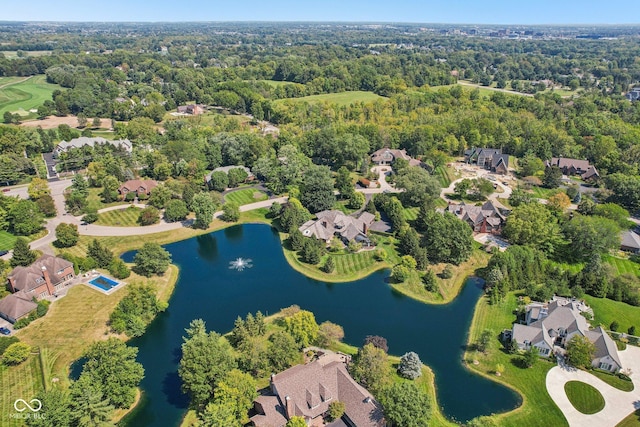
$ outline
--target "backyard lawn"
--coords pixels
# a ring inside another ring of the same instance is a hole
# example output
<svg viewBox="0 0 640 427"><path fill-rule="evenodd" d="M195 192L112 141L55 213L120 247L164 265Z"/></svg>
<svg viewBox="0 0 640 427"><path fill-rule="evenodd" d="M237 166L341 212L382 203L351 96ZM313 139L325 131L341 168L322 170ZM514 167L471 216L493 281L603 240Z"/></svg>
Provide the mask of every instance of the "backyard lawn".
<svg viewBox="0 0 640 427"><path fill-rule="evenodd" d="M620 258L609 255L603 256L603 260L612 265L617 271L618 275L627 274L633 274L640 277L640 264L634 262L628 259Z"/></svg>
<svg viewBox="0 0 640 427"><path fill-rule="evenodd" d="M501 345L498 339L498 335L503 329L511 327L515 317L513 313L517 306L517 296L513 293L509 293L503 302L498 305L489 305L487 297L483 297L478 301L469 334L469 344L477 341L483 330L488 329L493 331L495 337L486 355L481 353L473 357L468 351L464 359L470 361L475 357L479 361L478 365L469 364L470 369L482 375L505 384L517 390L523 398L522 406L513 411L495 416L499 426L519 427L536 426L544 427L549 426L567 426L566 420L547 392L546 387L546 376L548 371L556 365L552 362L541 359L531 368L521 368L516 356L507 354L500 349ZM497 364L502 364L506 369L499 379L493 374Z"/></svg>
<svg viewBox="0 0 640 427"><path fill-rule="evenodd" d="M635 326L638 331L640 331L640 307L635 307L625 303L603 298L598 298L585 294L584 298L589 306L594 310L594 319L591 323L594 325L602 324L607 330L614 320L619 323L619 327L618 331L622 332L626 332L630 326ZM640 333L636 331L636 335Z"/></svg>
<svg viewBox="0 0 640 427"><path fill-rule="evenodd" d="M265 192L251 188L239 190L226 194L224 197L226 201L233 202L240 206L260 201L266 200L268 197Z"/></svg>
<svg viewBox="0 0 640 427"><path fill-rule="evenodd" d="M106 203L102 202L102 197L101 199L100 193L104 190L101 188L89 188L89 194L87 197L87 208L92 209L99 210L105 208L118 205L126 205L126 202L118 201L110 203Z"/></svg>
<svg viewBox="0 0 640 427"><path fill-rule="evenodd" d="M6 231L2 230L0 230L0 250L8 250L12 249L17 238L18 237Z"/></svg>
<svg viewBox="0 0 640 427"><path fill-rule="evenodd" d="M0 364L0 413L2 417L0 425L7 427L13 427L24 426L24 421L19 418L10 418L9 415L17 413L13 406L15 401L19 398L23 399L27 402L36 396L43 388L43 378L39 356L33 352L26 361L19 365L8 367Z"/></svg>
<svg viewBox="0 0 640 427"><path fill-rule="evenodd" d="M633 413L628 416L615 427L640 427L640 408Z"/></svg>
<svg viewBox="0 0 640 427"><path fill-rule="evenodd" d="M366 103L372 102L377 100L388 99L372 92L364 91L347 91L343 92L308 96L297 98L287 98L274 101L274 104L282 103L286 101L292 102L307 102L311 104L316 103L321 103L326 102L330 104L336 104L340 106L346 106L352 104L361 102Z"/></svg>
<svg viewBox="0 0 640 427"><path fill-rule="evenodd" d="M98 219L95 223L96 225L115 226L130 227L135 226L139 226L138 220L141 210L140 208L130 206L125 208L106 212L99 214Z"/></svg>
<svg viewBox="0 0 640 427"><path fill-rule="evenodd" d="M590 385L579 381L568 381L564 387L567 397L576 410L584 414L594 414L601 411L605 405L605 401L603 396L597 389Z"/></svg>

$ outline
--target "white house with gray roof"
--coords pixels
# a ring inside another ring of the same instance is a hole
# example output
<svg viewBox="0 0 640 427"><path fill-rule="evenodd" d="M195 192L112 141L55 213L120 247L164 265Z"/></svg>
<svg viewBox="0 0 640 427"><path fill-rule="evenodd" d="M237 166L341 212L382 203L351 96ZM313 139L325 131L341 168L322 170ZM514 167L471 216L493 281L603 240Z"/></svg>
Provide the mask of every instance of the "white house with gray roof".
<svg viewBox="0 0 640 427"><path fill-rule="evenodd" d="M85 146L95 147L97 145L111 145L128 153L132 153L132 144L128 139L110 140L100 137L80 137L72 139L68 142L63 140L56 146L53 152L54 157L57 157L61 154L68 151L73 148L81 148Z"/></svg>
<svg viewBox="0 0 640 427"><path fill-rule="evenodd" d="M537 349L541 356L548 357L556 350L563 349L574 336L578 335L587 337L597 347L592 363L592 367L612 372L618 372L622 367L615 342L600 325L592 330L583 313L593 314L591 309L581 301L554 296L552 300L546 303L534 302L526 306L524 324L517 323L513 325L511 336L521 350L528 350L533 347Z"/></svg>

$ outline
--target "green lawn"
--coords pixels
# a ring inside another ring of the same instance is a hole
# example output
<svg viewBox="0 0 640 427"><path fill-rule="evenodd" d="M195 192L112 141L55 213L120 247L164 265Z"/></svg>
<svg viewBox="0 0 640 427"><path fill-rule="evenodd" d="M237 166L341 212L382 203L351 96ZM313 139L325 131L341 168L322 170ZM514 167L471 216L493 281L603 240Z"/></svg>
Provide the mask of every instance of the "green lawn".
<svg viewBox="0 0 640 427"><path fill-rule="evenodd" d="M416 219L418 215L420 208L416 207L409 207L403 209L403 217L408 221L412 221Z"/></svg>
<svg viewBox="0 0 640 427"><path fill-rule="evenodd" d="M10 418L8 415L17 413L13 406L16 399L23 399L28 402L36 396L43 388L43 379L40 361L38 354L31 354L29 358L21 364L16 366L8 367L0 364L0 413L2 417L0 424L5 427L24 426L24 421L18 418Z"/></svg>
<svg viewBox="0 0 640 427"><path fill-rule="evenodd" d="M89 209L93 209L98 210L109 207L117 205L126 205L127 203L120 201L110 203L106 203L102 202L102 198L100 194L103 190L102 188L89 188L89 194L87 198L87 205Z"/></svg>
<svg viewBox="0 0 640 427"><path fill-rule="evenodd" d="M518 391L523 398L523 405L513 411L495 416L498 425L503 426L525 427L530 426L566 426L567 422L559 409L548 394L546 387L546 376L548 371L555 366L553 362L541 359L531 368L521 368L517 360L517 356L510 355L502 351L498 336L499 332L506 328L510 328L516 317L513 313L517 306L517 297L515 293L509 293L503 302L498 305L489 305L487 297L482 297L477 304L469 335L469 343L475 343L484 329L491 329L496 335L486 355L481 353L477 355L478 365L468 364L469 368L486 377L504 384ZM499 379L493 373L497 364L502 364L506 369ZM469 361L473 359L470 353L466 353L465 360Z"/></svg>
<svg viewBox="0 0 640 427"><path fill-rule="evenodd" d="M12 249L14 245L17 238L17 236L15 236L6 231L2 230L0 230L0 250L8 250Z"/></svg>
<svg viewBox="0 0 640 427"><path fill-rule="evenodd" d="M605 405L605 401L603 396L597 389L590 385L579 381L568 381L564 387L565 391L569 400L576 410L584 414L594 414L601 411Z"/></svg>
<svg viewBox="0 0 640 427"><path fill-rule="evenodd" d="M225 195L225 201L235 202L239 206L240 206L268 199L268 196L264 192L250 188L232 192Z"/></svg>
<svg viewBox="0 0 640 427"><path fill-rule="evenodd" d="M295 83L286 81L266 80L258 80L255 82L260 83L265 83L275 88L275 87L282 86L289 84L297 84Z"/></svg>
<svg viewBox="0 0 640 427"><path fill-rule="evenodd" d="M529 191L532 193L533 197L541 199L547 199L551 196L559 192L559 190L557 189L549 189L537 186L532 186L531 190Z"/></svg>
<svg viewBox="0 0 640 427"><path fill-rule="evenodd" d="M616 375L603 371L599 370L592 370L588 372L600 379L613 387L625 392L634 391L634 386L632 381L625 380L621 378ZM618 343L618 341L615 342Z"/></svg>
<svg viewBox="0 0 640 427"><path fill-rule="evenodd" d="M619 327L618 331L622 332L626 332L630 326L635 326L637 330L640 330L640 307L635 307L625 303L603 298L597 298L589 295L585 295L585 299L588 304L594 311L594 319L591 323L595 325L601 324L608 329L610 324L615 320L619 323Z"/></svg>
<svg viewBox="0 0 640 427"><path fill-rule="evenodd" d="M35 57L40 56L51 55L53 51L45 50L43 51L24 51L27 57ZM17 59L18 57L17 51L2 51L6 59Z"/></svg>
<svg viewBox="0 0 640 427"><path fill-rule="evenodd" d="M618 424L617 425L616 427L640 427L640 408L633 413L628 416Z"/></svg>
<svg viewBox="0 0 640 427"><path fill-rule="evenodd" d="M53 91L61 87L57 85L47 83L44 75L38 75L25 80L0 89L0 117L7 111L14 113L14 111L25 117L29 116L29 110L34 109L43 104L44 100L50 100ZM30 115L35 117L35 113Z"/></svg>
<svg viewBox="0 0 640 427"><path fill-rule="evenodd" d="M632 274L640 277L640 264L634 262L627 259L619 258L608 255L603 256L603 260L612 265L617 271L618 275L627 274Z"/></svg>
<svg viewBox="0 0 640 427"><path fill-rule="evenodd" d="M316 103L321 103L325 102L342 106L348 105L361 102L368 103L381 99L387 99L372 92L362 91L349 91L345 92L307 96L298 98L287 98L274 101L275 104L281 103L285 101Z"/></svg>
<svg viewBox="0 0 640 427"><path fill-rule="evenodd" d="M452 168L445 166L441 166L436 168L434 174L438 179L440 183L441 187L445 188L449 186L454 179L456 179L455 172Z"/></svg>
<svg viewBox="0 0 640 427"><path fill-rule="evenodd" d="M131 207L105 212L98 215L98 219L95 224L99 225L128 227L139 226L138 220L141 210L141 208Z"/></svg>

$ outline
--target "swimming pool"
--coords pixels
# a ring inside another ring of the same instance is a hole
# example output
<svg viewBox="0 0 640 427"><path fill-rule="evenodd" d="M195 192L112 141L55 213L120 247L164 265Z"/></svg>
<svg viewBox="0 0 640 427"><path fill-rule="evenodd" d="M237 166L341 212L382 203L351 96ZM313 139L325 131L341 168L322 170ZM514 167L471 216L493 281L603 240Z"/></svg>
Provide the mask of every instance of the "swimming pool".
<svg viewBox="0 0 640 427"><path fill-rule="evenodd" d="M110 293L112 291L117 287L122 284L122 282L118 282L102 275L101 275L89 281L88 283L93 286L106 293Z"/></svg>

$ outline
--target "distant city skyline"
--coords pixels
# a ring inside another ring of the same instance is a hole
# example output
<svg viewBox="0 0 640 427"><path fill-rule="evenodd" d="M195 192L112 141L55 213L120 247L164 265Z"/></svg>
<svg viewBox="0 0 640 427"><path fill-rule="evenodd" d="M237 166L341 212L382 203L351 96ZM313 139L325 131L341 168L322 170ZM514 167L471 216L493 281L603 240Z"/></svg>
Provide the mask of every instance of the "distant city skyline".
<svg viewBox="0 0 640 427"><path fill-rule="evenodd" d="M77 0L32 0L26 4L6 0L2 6L0 14L0 21L152 22L255 21L374 22L519 25L553 25L640 24L640 7L637 0L620 0L610 3L592 0L541 0L525 4L506 0L452 0L442 1L396 0L392 2L385 0L324 0L305 3L293 0L277 0L267 1L245 0L239 4L229 1L193 0L189 2L179 2L167 0L112 0L103 4Z"/></svg>

